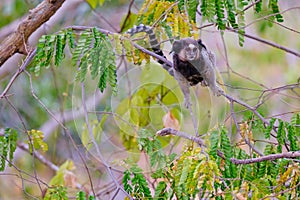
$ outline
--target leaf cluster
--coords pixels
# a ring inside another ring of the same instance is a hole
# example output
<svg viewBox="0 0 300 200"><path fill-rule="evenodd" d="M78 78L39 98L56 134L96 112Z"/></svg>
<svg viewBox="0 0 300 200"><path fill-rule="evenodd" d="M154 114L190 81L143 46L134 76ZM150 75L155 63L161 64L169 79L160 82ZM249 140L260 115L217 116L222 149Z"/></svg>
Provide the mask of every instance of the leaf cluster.
<svg viewBox="0 0 300 200"><path fill-rule="evenodd" d="M0 156L1 161L0 166L0 171L4 171L6 164L7 158L8 160L9 166L12 166L12 162L17 145L17 142L18 134L16 130L11 128L6 128L3 135L0 135L0 152L1 158Z"/></svg>
<svg viewBox="0 0 300 200"><path fill-rule="evenodd" d="M275 194L279 198L296 198L298 194L298 186L300 179L300 173L299 166L296 161L285 159L278 159L274 161L265 161L252 164L242 165L236 165L231 162L231 158L236 158L241 160L260 157L256 152L247 153L239 146L232 145L229 139L226 127L220 127L210 132L207 142L208 148L204 150L190 146L186 147L180 156L165 154L159 141L155 135L146 130L140 131L137 141L140 148L149 156L151 169L156 171L151 176L155 183L153 199L189 199L197 197L203 199L207 198L226 199L230 198L234 195L246 198L247 197L255 199L263 198ZM261 121L252 118L252 124L256 123L254 127L246 126L241 126L245 139L247 136L251 143L255 140L250 136L257 126L260 130L264 132L267 140L277 132L277 143L271 143L265 146L264 151L264 155L270 155L282 152L282 146L286 147L288 151L299 151L299 134L300 114L296 114L292 117L291 122L284 122L279 119L271 118L269 126L263 127ZM134 193L132 179L132 171L143 173L141 169L133 163L134 169L124 171L123 181L124 187L133 197L138 197L143 199L150 194L138 194ZM143 188L151 188L151 182L148 178L141 182ZM290 193L282 193L283 190L288 190Z"/></svg>
<svg viewBox="0 0 300 200"><path fill-rule="evenodd" d="M29 146L29 150L31 154L33 151L33 149L37 150L41 149L44 152L48 151L48 145L43 140L44 136L43 132L42 132L38 130L33 129L29 131L27 131L30 141L27 141L27 142Z"/></svg>
<svg viewBox="0 0 300 200"><path fill-rule="evenodd" d="M98 76L98 87L102 93L108 84L112 87L114 93L116 93L117 82L116 73L116 60L114 50L108 37L97 29L93 28L91 29L87 29L81 33L77 40L72 29L63 30L56 34L50 35L45 35L40 38L37 49L34 65L31 70L35 72L36 75L39 75L41 69L50 67L53 61L55 66L60 66L65 55L65 48L67 43L72 54L72 65L78 68L76 75L76 80L83 82L86 80L87 72L90 72L91 78L94 79Z"/></svg>
<svg viewBox="0 0 300 200"><path fill-rule="evenodd" d="M200 5L201 11L203 15L208 21L216 24L219 30L224 30L228 27L232 28L238 32L240 46L243 46L244 41L245 27L245 11L246 7L253 3L252 1L244 0L236 0L238 1L230 0L203 0ZM283 18L279 10L278 4L278 0L270 0L268 6L266 6L267 0L261 0L255 2L253 7L256 14L261 13L263 16L271 14L269 13L275 14L275 17L268 17L272 20L276 19L278 23L279 22L283 22Z"/></svg>

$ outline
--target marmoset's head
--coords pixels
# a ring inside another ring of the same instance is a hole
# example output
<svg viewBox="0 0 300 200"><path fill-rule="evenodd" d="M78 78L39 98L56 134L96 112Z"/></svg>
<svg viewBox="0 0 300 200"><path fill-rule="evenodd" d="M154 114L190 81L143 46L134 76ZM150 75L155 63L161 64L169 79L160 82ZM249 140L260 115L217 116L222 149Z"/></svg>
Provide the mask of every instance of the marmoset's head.
<svg viewBox="0 0 300 200"><path fill-rule="evenodd" d="M198 59L199 59L202 47L203 48L207 49L206 48L202 43L200 39L199 40L195 40L191 38L182 38L184 39L174 41L172 48L172 51L179 56L180 60L185 61L194 61Z"/></svg>

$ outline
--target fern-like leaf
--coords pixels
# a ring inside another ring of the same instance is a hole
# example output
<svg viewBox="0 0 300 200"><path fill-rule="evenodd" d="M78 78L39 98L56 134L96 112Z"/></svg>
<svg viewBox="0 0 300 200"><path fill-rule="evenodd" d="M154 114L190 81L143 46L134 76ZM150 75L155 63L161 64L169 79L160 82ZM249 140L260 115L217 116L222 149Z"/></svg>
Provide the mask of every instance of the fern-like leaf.
<svg viewBox="0 0 300 200"><path fill-rule="evenodd" d="M299 149L299 148L296 142L297 140L295 134L295 127L289 124L286 125L286 126L288 134L288 139L290 143L290 150L293 151L298 151Z"/></svg>
<svg viewBox="0 0 300 200"><path fill-rule="evenodd" d="M190 164L191 164L189 161L189 159L185 159L183 163L183 167L181 173L180 179L178 184L179 186L185 184L186 181L188 176Z"/></svg>
<svg viewBox="0 0 300 200"><path fill-rule="evenodd" d="M201 4L200 8L202 13L204 17L206 17L209 22L213 22L215 21L214 16L216 12L215 1L216 0L202 0L201 3Z"/></svg>
<svg viewBox="0 0 300 200"><path fill-rule="evenodd" d="M130 184L131 177L129 176L131 175L129 170L125 170L123 174L123 178L122 181L124 188L125 191L129 194L131 194L133 190L132 186Z"/></svg>
<svg viewBox="0 0 300 200"><path fill-rule="evenodd" d="M291 126L292 124L295 128L295 135L296 137L300 137L300 113L297 113L293 115L291 119Z"/></svg>
<svg viewBox="0 0 300 200"><path fill-rule="evenodd" d="M233 156L233 151L231 146L230 141L227 135L227 132L225 128L222 128L221 131L221 141L220 143L221 151L224 152L224 153L226 157L225 161L226 165L225 166L225 174L224 174L226 178L232 178L237 176L237 171L236 167L230 160Z"/></svg>
<svg viewBox="0 0 300 200"><path fill-rule="evenodd" d="M236 17L235 9L236 11L234 0L226 0L226 3L225 3L228 16L228 19L233 29L237 29L238 27L237 23L236 22L235 15Z"/></svg>
<svg viewBox="0 0 300 200"><path fill-rule="evenodd" d="M220 136L219 135L219 131L215 130L211 132L210 135L210 142L211 146L209 154L215 158L216 160L217 158L217 151L219 143Z"/></svg>
<svg viewBox="0 0 300 200"><path fill-rule="evenodd" d="M131 180L133 187L133 191L136 196L136 197L143 198L152 198L150 190L148 186L148 184L145 178L142 173L142 170L136 165L130 168L130 169L133 174L133 178Z"/></svg>
<svg viewBox="0 0 300 200"><path fill-rule="evenodd" d="M0 171L3 171L5 168L6 164L6 160L8 157L9 165L10 166L12 166L13 155L16 149L17 136L18 136L17 132L15 129L7 128L4 131L4 135L2 136L0 136L0 152L1 158L0 156L1 161L0 166Z"/></svg>
<svg viewBox="0 0 300 200"><path fill-rule="evenodd" d="M279 22L283 22L284 20L282 16L279 11L278 0L270 0L269 3L270 6L274 14L276 14L275 17L278 23Z"/></svg>
<svg viewBox="0 0 300 200"><path fill-rule="evenodd" d="M266 139L270 139L270 135L273 128L275 121L276 123L276 118L272 118L269 123L269 124L266 128L264 134L265 132L265 137Z"/></svg>
<svg viewBox="0 0 300 200"><path fill-rule="evenodd" d="M31 131L28 131L28 134L31 140L32 141L27 141L29 145L29 149L31 154L33 150L33 148L37 150L40 149L45 152L48 150L48 145L43 140L44 136L43 132L40 132L42 131L32 129Z"/></svg>
<svg viewBox="0 0 300 200"><path fill-rule="evenodd" d="M262 8L262 1L264 0L260 0L257 2L256 3L254 6L254 9L256 13L257 13L261 12Z"/></svg>
<svg viewBox="0 0 300 200"><path fill-rule="evenodd" d="M186 1L187 5L187 10L189 18L191 22L196 22L196 18L197 8L199 4L199 1L197 0L188 0L190 1Z"/></svg>
<svg viewBox="0 0 300 200"><path fill-rule="evenodd" d="M75 48L75 39L74 34L72 30L73 29L67 29L66 32L66 36L68 41L69 47L71 50Z"/></svg>
<svg viewBox="0 0 300 200"><path fill-rule="evenodd" d="M278 124L277 137L278 144L277 147L277 152L281 153L282 151L282 146L284 143L285 136L284 127L284 122L280 119L278 119L279 125Z"/></svg>
<svg viewBox="0 0 300 200"><path fill-rule="evenodd" d="M59 66L61 63L64 56L64 49L66 44L66 40L67 38L65 32L62 32L56 35L56 49L54 59L54 64L57 66Z"/></svg>
<svg viewBox="0 0 300 200"><path fill-rule="evenodd" d="M54 53L54 48L55 50L54 45L55 47L56 36L54 35L47 35L46 38L46 47L43 49L46 51L45 56L46 59L44 61L42 65L47 68L49 68L51 63L52 58Z"/></svg>
<svg viewBox="0 0 300 200"><path fill-rule="evenodd" d="M67 192L67 188L63 186L58 186L54 187L48 188L47 192L44 198L44 200L51 200L55 199L64 200L68 200Z"/></svg>
<svg viewBox="0 0 300 200"><path fill-rule="evenodd" d="M72 62L73 66L76 66L79 61L79 63L81 62L80 58L85 56L85 53L90 49L90 45L92 41L91 33L90 30L85 30L80 36L80 38L78 40L77 45L74 50L73 53L72 58Z"/></svg>
<svg viewBox="0 0 300 200"><path fill-rule="evenodd" d="M217 20L217 25L220 30L225 30L226 26L225 25L225 6L223 0L215 0L215 4Z"/></svg>
<svg viewBox="0 0 300 200"><path fill-rule="evenodd" d="M86 200L86 193L83 191L79 191L76 195L76 200Z"/></svg>
<svg viewBox="0 0 300 200"><path fill-rule="evenodd" d="M79 66L79 70L76 75L76 78L75 78L77 81L84 82L86 78L86 76L88 69L88 60L89 60L87 56L85 56L81 58L80 64Z"/></svg>
<svg viewBox="0 0 300 200"><path fill-rule="evenodd" d="M161 181L161 183L160 181L156 187L154 196L154 200L160 200L167 199L168 194L166 190L167 186L167 184L165 182Z"/></svg>

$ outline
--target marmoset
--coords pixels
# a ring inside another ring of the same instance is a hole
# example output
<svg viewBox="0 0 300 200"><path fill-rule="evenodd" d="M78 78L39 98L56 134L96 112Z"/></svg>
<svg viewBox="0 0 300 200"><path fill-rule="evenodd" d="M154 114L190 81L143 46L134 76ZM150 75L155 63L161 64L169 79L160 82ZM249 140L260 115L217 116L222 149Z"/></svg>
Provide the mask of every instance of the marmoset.
<svg viewBox="0 0 300 200"><path fill-rule="evenodd" d="M209 87L215 96L220 96L224 91L217 86L215 72L215 57L213 53L207 50L207 49L200 39L199 40L195 40L191 38L184 38L179 40L175 40L172 45L171 53L173 54L173 66L170 66L166 63L160 60L157 61L177 80L182 91L184 96L184 101L186 108L191 106L190 94L189 87L197 84L200 82L201 84ZM135 26L131 29L127 31L128 34L133 35L140 32L144 32L148 34L151 48L157 54L166 58L161 50L160 45L158 41L154 32L151 27L141 24L142 25Z"/></svg>

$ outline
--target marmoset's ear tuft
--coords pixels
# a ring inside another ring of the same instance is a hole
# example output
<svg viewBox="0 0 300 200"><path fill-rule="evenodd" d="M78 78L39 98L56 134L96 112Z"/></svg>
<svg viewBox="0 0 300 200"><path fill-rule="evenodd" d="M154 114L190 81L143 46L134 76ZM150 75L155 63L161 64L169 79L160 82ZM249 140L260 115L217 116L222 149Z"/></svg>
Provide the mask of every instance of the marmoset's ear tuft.
<svg viewBox="0 0 300 200"><path fill-rule="evenodd" d="M203 44L201 39L198 39L197 42L198 43L200 47L202 47L206 49L206 46Z"/></svg>

